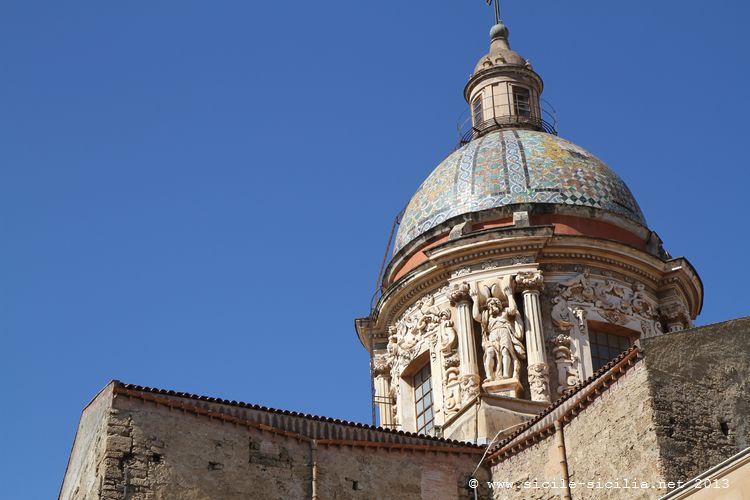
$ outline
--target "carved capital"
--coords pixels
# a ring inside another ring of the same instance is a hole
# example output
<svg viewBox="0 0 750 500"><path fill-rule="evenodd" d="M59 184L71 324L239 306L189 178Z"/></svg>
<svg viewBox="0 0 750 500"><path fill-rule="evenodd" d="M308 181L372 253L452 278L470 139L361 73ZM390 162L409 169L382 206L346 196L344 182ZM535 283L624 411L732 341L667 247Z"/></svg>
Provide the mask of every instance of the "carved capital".
<svg viewBox="0 0 750 500"><path fill-rule="evenodd" d="M660 307L660 311L663 322L667 325L667 329L671 332L679 331L690 327L691 318L685 305L679 302L674 302Z"/></svg>
<svg viewBox="0 0 750 500"><path fill-rule="evenodd" d="M459 285L454 286L450 292L448 297L452 305L456 305L462 303L467 303L471 302L470 285L464 282Z"/></svg>
<svg viewBox="0 0 750 500"><path fill-rule="evenodd" d="M540 292L544 286L544 280L541 272L537 271L531 272L523 272L516 275L515 280L518 289L524 292Z"/></svg>
<svg viewBox="0 0 750 500"><path fill-rule="evenodd" d="M660 311L663 317L668 320L684 320L689 318L689 316L686 307L681 303L675 302L670 304L662 306L660 309Z"/></svg>
<svg viewBox="0 0 750 500"><path fill-rule="evenodd" d="M389 356L383 355L378 355L373 358L373 366L372 368L374 377L382 377L389 378L392 365L392 361Z"/></svg>
<svg viewBox="0 0 750 500"><path fill-rule="evenodd" d="M571 340L569 335L565 334L560 334L552 339L548 340L548 343L554 348L562 347L563 348L569 349L571 345Z"/></svg>

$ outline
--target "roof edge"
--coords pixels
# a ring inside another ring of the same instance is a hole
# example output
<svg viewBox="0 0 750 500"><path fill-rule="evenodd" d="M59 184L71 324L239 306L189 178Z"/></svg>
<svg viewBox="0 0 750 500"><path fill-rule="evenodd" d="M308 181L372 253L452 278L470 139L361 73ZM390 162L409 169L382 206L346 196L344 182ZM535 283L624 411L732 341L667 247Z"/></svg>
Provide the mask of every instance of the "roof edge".
<svg viewBox="0 0 750 500"><path fill-rule="evenodd" d="M193 400L244 408L272 413L280 415L306 419L390 434L415 439L419 439L450 446L483 450L485 446L466 442L385 428L377 426L321 416L286 410L282 410L244 402L198 395L190 393L155 388L124 383L115 379L113 382L115 394L130 391L166 396L178 397Z"/></svg>

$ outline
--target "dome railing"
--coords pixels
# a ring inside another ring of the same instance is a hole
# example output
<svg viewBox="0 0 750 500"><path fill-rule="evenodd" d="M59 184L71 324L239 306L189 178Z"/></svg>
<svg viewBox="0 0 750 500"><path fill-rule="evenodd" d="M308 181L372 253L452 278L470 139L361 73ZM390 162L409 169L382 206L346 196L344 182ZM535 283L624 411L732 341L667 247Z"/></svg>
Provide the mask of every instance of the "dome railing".
<svg viewBox="0 0 750 500"><path fill-rule="evenodd" d="M521 106L517 103L506 102L497 102L493 98L492 102L484 102L481 111L468 109L461 114L457 127L460 147L481 136L494 130L516 128L531 129L557 135L557 119L556 112L548 101L541 99L541 106Z"/></svg>

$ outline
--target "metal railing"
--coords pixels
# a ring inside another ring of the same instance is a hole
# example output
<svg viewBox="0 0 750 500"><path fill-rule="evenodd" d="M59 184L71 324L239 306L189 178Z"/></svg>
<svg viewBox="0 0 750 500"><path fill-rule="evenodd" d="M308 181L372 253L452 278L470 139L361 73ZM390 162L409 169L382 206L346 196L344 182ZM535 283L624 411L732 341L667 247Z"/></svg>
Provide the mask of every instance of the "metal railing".
<svg viewBox="0 0 750 500"><path fill-rule="evenodd" d="M457 127L459 139L459 145L463 145L478 137L494 130L509 128L527 128L557 135L557 117L554 108L544 99L540 99L540 106L526 103L522 104L511 102L511 94L507 94L507 102L494 96L483 100L481 111L474 116L473 105L462 113L459 119Z"/></svg>
<svg viewBox="0 0 750 500"><path fill-rule="evenodd" d="M394 401L388 396L377 396L373 395L373 407L379 410L382 406L386 412L393 412L395 405ZM389 429L398 430L401 428L401 424L392 423L389 425L383 425L378 416L377 422L374 418L373 425L378 425L385 428Z"/></svg>

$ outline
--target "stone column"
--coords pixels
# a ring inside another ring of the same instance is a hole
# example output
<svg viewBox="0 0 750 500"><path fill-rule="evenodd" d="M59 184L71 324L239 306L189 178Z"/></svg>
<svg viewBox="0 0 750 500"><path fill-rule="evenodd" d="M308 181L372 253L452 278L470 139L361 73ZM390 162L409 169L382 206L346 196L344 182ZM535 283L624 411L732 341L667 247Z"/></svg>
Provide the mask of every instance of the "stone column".
<svg viewBox="0 0 750 500"><path fill-rule="evenodd" d="M546 358L544 336L540 303L540 293L543 287L543 278L540 271L519 273L516 277L516 284L518 289L522 290L524 301L524 318L528 368L528 378L532 401L550 401L549 382L549 369Z"/></svg>
<svg viewBox="0 0 750 500"><path fill-rule="evenodd" d="M455 324L458 336L459 374L461 401L462 405L468 403L479 395L481 381L479 373L471 307L470 286L466 283L455 286L448 297L455 306L457 311Z"/></svg>
<svg viewBox="0 0 750 500"><path fill-rule="evenodd" d="M375 391L375 399L378 406L380 421L380 426L386 428L394 428L393 413L393 403L390 392L390 372L391 364L383 357L378 357L373 358L373 371Z"/></svg>

